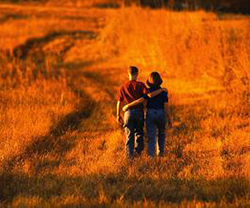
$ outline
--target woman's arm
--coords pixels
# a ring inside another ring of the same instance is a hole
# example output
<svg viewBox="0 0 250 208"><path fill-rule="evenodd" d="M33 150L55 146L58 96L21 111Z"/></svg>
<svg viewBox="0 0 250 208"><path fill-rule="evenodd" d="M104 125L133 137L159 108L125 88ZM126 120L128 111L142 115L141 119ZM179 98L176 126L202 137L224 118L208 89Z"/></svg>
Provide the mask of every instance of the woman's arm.
<svg viewBox="0 0 250 208"><path fill-rule="evenodd" d="M162 92L167 92L169 91L165 88L160 88L162 89L159 89L147 94L148 97L151 98L152 98L158 95Z"/></svg>
<svg viewBox="0 0 250 208"><path fill-rule="evenodd" d="M123 111L127 111L129 108L137 105L142 103L147 99L143 98L140 98L128 104L123 107Z"/></svg>
<svg viewBox="0 0 250 208"><path fill-rule="evenodd" d="M144 98L140 98L128 104L123 107L123 111L126 111L130 108L139 104L143 103L146 99ZM169 91L165 88L160 88L162 89L159 89L147 94L148 97L151 98L152 98L158 95L162 92L167 92Z"/></svg>

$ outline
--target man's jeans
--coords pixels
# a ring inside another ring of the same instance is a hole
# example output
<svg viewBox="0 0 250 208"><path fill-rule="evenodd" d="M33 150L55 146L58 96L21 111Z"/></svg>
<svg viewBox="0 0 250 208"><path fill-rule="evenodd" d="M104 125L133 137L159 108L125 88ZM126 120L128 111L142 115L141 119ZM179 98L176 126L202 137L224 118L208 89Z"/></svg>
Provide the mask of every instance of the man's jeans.
<svg viewBox="0 0 250 208"><path fill-rule="evenodd" d="M144 120L144 114L142 109L129 109L129 110L125 112L124 119L124 125L126 137L126 148L127 156L131 158L132 157L134 156L134 148L136 152L139 156L144 148L144 141L143 136L144 136L143 132ZM136 140L136 148L135 145L135 138Z"/></svg>
<svg viewBox="0 0 250 208"><path fill-rule="evenodd" d="M158 139L159 155L162 156L164 155L164 149L166 124L166 114L164 110L162 109L157 110L155 109L147 109L146 120L146 125L148 140L148 155L152 157L155 155L155 143L156 143L155 139L156 135L156 131L158 130Z"/></svg>

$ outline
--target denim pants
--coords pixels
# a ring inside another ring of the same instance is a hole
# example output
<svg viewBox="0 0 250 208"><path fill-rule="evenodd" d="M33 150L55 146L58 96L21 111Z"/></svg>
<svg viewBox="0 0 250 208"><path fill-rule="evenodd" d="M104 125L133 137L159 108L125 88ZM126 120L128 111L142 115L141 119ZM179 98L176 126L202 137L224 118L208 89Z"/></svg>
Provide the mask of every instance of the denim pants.
<svg viewBox="0 0 250 208"><path fill-rule="evenodd" d="M139 156L144 148L144 141L143 137L144 135L143 131L144 121L144 114L142 109L130 109L124 113L124 125L126 137L126 150L127 156L131 158L132 157L134 156L134 149L135 151ZM135 139L136 141L136 147L135 144Z"/></svg>
<svg viewBox="0 0 250 208"><path fill-rule="evenodd" d="M165 138L166 122L166 114L164 110L162 109L147 109L146 120L146 125L148 140L148 155L152 157L155 155L155 150L156 136L157 131L158 133L158 139L159 155L162 156L164 155Z"/></svg>

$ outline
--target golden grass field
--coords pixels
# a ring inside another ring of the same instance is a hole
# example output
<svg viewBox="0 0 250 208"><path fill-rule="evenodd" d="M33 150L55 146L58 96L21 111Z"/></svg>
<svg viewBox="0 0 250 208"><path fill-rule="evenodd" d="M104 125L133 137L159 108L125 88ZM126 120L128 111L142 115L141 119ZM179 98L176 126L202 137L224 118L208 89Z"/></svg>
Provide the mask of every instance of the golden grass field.
<svg viewBox="0 0 250 208"><path fill-rule="evenodd" d="M63 7L24 5L0 5L0 145L0 206L5 207L201 207L250 207L250 43L250 19L245 16L228 15L222 16L202 11L190 12L186 11L180 12L144 9L136 7L113 9L104 9L67 6ZM125 142L123 131L115 121L116 105L115 95L121 84L127 79L126 70L129 65L136 65L140 70L139 80L145 81L151 71L159 71L164 80L163 86L168 88L170 97L170 108L174 123L173 128L167 130L166 147L166 157L151 159L145 153L131 164L126 161L124 150Z"/></svg>

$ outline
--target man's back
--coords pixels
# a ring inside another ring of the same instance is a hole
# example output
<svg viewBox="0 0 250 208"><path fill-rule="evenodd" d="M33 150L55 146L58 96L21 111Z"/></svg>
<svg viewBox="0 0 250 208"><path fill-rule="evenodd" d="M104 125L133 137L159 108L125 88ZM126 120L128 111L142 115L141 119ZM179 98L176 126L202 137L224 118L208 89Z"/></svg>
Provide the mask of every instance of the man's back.
<svg viewBox="0 0 250 208"><path fill-rule="evenodd" d="M168 102L168 93L164 91L162 92L156 96L151 98L150 98L146 95L147 96L143 96L147 101L147 109L164 109L164 103ZM159 89L161 89L161 87L152 87L149 89L149 93L155 91Z"/></svg>
<svg viewBox="0 0 250 208"><path fill-rule="evenodd" d="M147 94L147 90L146 86L142 82L138 82L137 79L138 75L138 71L137 67L131 66L128 70L128 75L129 81L122 85L118 93L117 100L117 120L119 123L123 123L123 128L124 126L126 137L126 146L127 156L131 159L134 155L134 150L139 155L142 151L144 146L143 131L144 119L143 110L142 106L139 105L134 108L129 110L124 113L124 117L122 120L121 113L121 104L123 101L127 104L141 97L145 94ZM135 138L136 140L136 148L135 145Z"/></svg>
<svg viewBox="0 0 250 208"><path fill-rule="evenodd" d="M148 93L148 91L144 83L135 80L131 80L122 85L120 89L119 94L118 100L122 102L123 101L125 101L126 104L130 103L140 98Z"/></svg>

